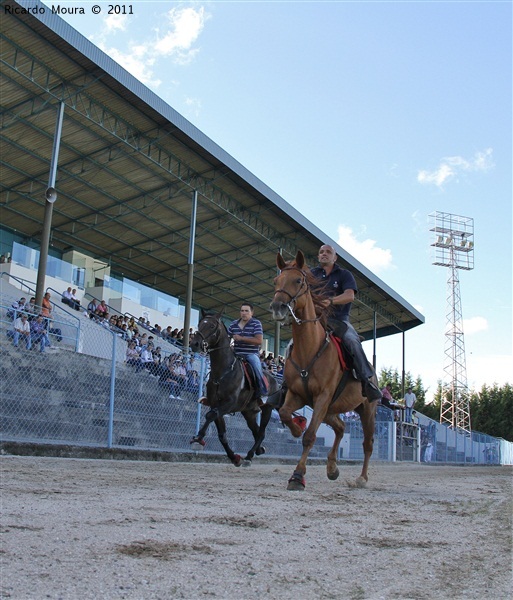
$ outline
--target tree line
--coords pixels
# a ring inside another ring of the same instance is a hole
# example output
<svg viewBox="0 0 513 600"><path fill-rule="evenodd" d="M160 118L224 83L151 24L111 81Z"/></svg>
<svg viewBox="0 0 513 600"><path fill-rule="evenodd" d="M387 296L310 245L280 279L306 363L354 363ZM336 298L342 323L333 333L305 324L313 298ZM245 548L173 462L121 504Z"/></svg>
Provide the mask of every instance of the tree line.
<svg viewBox="0 0 513 600"><path fill-rule="evenodd" d="M508 383L502 386L495 384L491 386L484 385L480 391L472 390L470 394L470 417L472 430L510 441L513 441L513 386ZM409 371L405 376L405 391L410 385L417 398L415 410L436 421L440 420L440 409L444 390L443 383L439 381L432 403L426 403L426 394L427 390L424 386L420 375L415 380ZM402 389L402 380L398 371L391 368L387 369L383 368L378 377L380 388L385 387L389 382L392 386L392 395L394 399L401 400L403 396Z"/></svg>

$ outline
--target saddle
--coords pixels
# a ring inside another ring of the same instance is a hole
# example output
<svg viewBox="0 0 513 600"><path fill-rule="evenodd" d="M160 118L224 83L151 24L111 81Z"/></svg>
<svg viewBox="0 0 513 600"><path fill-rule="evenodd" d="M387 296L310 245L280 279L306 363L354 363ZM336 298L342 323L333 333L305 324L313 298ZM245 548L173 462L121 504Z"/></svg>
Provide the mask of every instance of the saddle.
<svg viewBox="0 0 513 600"><path fill-rule="evenodd" d="M332 332L330 335L330 339L334 344L337 351L341 368L344 372L347 371L353 371L354 369L351 356L344 345L342 339L336 335ZM352 375L356 378L354 374Z"/></svg>
<svg viewBox="0 0 513 600"><path fill-rule="evenodd" d="M255 371L251 364L247 362L245 358L241 358L241 362L243 369L245 380L245 386L250 389L258 389L259 385ZM267 389L268 391L270 386L269 380L264 370L263 372L263 379Z"/></svg>

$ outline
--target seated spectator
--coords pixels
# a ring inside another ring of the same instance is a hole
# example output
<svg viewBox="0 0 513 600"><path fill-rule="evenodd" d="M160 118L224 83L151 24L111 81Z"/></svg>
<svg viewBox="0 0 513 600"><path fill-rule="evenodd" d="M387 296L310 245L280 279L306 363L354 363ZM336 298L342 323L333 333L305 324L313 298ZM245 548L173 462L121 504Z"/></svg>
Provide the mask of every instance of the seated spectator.
<svg viewBox="0 0 513 600"><path fill-rule="evenodd" d="M135 366L139 364L139 353L137 350L136 344L134 341L130 341L127 347L125 360L126 364Z"/></svg>
<svg viewBox="0 0 513 600"><path fill-rule="evenodd" d="M81 303L76 294L77 294L77 290L73 288L72 293L70 306L74 309L78 311L81 307Z"/></svg>
<svg viewBox="0 0 513 600"><path fill-rule="evenodd" d="M36 344L36 343L40 342L40 351L41 353L45 352L45 347L52 347L48 337L48 333L46 328L47 324L46 323L41 315L39 315L32 321L30 325L31 335L31 341Z"/></svg>
<svg viewBox="0 0 513 600"><path fill-rule="evenodd" d="M170 393L168 398L175 399L181 399L179 395L179 383L178 379L175 375L171 356L165 362L164 368L160 376L159 384L167 389Z"/></svg>
<svg viewBox="0 0 513 600"><path fill-rule="evenodd" d="M51 327L52 319L48 318L45 324L47 328L49 334L54 335L56 338L58 342L62 342L63 337L62 336L62 332L60 328Z"/></svg>
<svg viewBox="0 0 513 600"><path fill-rule="evenodd" d="M104 319L108 319L109 317L109 311L107 306L105 300L101 300L99 304L98 304L95 312L96 316Z"/></svg>
<svg viewBox="0 0 513 600"><path fill-rule="evenodd" d="M391 410L395 410L391 403L395 404L395 402L391 394L392 387L391 383L389 383L381 390L382 396L381 403L384 407L385 406Z"/></svg>
<svg viewBox="0 0 513 600"><path fill-rule="evenodd" d="M35 297L31 297L33 298L30 298L29 303L25 305L25 309L24 312L26 312L28 316L28 320L31 321L38 315L38 312L37 307L35 303Z"/></svg>
<svg viewBox="0 0 513 600"><path fill-rule="evenodd" d="M98 306L98 302L94 297L89 303L87 306L87 314L88 312L90 319L94 319L96 315L96 311Z"/></svg>
<svg viewBox="0 0 513 600"><path fill-rule="evenodd" d="M182 357L176 360L173 366L173 372L178 382L180 389L185 389L187 384L187 374L185 366Z"/></svg>
<svg viewBox="0 0 513 600"><path fill-rule="evenodd" d="M199 391L199 385L200 381L198 372L195 370L189 370L186 390L196 395Z"/></svg>
<svg viewBox="0 0 513 600"><path fill-rule="evenodd" d="M41 313L44 318L51 319L51 317L53 309L52 304L50 298L51 298L51 294L47 291L44 295L42 300Z"/></svg>
<svg viewBox="0 0 513 600"><path fill-rule="evenodd" d="M167 340L171 338L172 336L172 330L171 326L168 326L161 334L162 337Z"/></svg>
<svg viewBox="0 0 513 600"><path fill-rule="evenodd" d="M67 305L72 306L72 288L68 286L67 290L66 290L62 293L61 302Z"/></svg>
<svg viewBox="0 0 513 600"><path fill-rule="evenodd" d="M153 348L153 344L149 344L141 349L140 355L139 362L137 366L136 373L143 369L151 370L151 366L153 363L153 353L152 355Z"/></svg>
<svg viewBox="0 0 513 600"><path fill-rule="evenodd" d="M18 313L25 310L26 302L26 298L21 297L19 301L12 302L11 308L7 312L6 317L14 321L19 317Z"/></svg>
<svg viewBox="0 0 513 600"><path fill-rule="evenodd" d="M25 341L26 346L27 350L31 350L31 344L30 325L28 319L27 314L23 313L18 316L14 322L13 343L15 347L18 347L20 338Z"/></svg>

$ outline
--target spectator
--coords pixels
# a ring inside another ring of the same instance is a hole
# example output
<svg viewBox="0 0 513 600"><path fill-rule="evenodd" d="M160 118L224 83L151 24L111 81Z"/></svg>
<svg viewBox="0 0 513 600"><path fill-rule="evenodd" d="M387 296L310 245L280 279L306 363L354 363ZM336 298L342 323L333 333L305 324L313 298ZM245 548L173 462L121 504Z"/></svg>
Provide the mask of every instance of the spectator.
<svg viewBox="0 0 513 600"><path fill-rule="evenodd" d="M391 394L392 387L391 383L387 383L387 384L381 391L382 396L381 403L384 407L385 406L391 410L395 410L391 403L395 403L393 398Z"/></svg>
<svg viewBox="0 0 513 600"><path fill-rule="evenodd" d="M136 343L132 340L128 345L126 352L126 356L125 360L126 364L136 366L139 364L139 358L140 360L139 354L136 348Z"/></svg>
<svg viewBox="0 0 513 600"><path fill-rule="evenodd" d="M18 347L20 336L25 342L27 350L31 350L31 346L30 323L29 325L27 314L23 313L18 316L14 322L14 327L13 342L15 347Z"/></svg>
<svg viewBox="0 0 513 600"><path fill-rule="evenodd" d="M108 319L109 315L109 311L107 306L105 300L101 300L99 304L98 304L95 312L96 316L97 316L104 319Z"/></svg>
<svg viewBox="0 0 513 600"><path fill-rule="evenodd" d="M35 302L35 297L31 297L29 303L25 305L25 309L24 309L28 316L28 320L31 321L35 318L38 314L37 308Z"/></svg>
<svg viewBox="0 0 513 600"><path fill-rule="evenodd" d="M186 390L194 394L198 394L199 390L199 385L200 381L198 372L193 369L188 372L187 379L188 377L187 386Z"/></svg>
<svg viewBox="0 0 513 600"><path fill-rule="evenodd" d="M136 373L143 369L151 370L150 366L153 362L153 356L152 352L153 348L153 344L149 344L142 348L140 354L139 363L137 366Z"/></svg>
<svg viewBox="0 0 513 600"><path fill-rule="evenodd" d="M77 294L77 290L73 288L71 298L71 302L70 306L76 310L80 310L81 306L80 300L78 298L76 294Z"/></svg>
<svg viewBox="0 0 513 600"><path fill-rule="evenodd" d="M185 389L187 384L187 372L182 359L180 358L176 360L173 366L173 373L177 380L180 389Z"/></svg>
<svg viewBox="0 0 513 600"><path fill-rule="evenodd" d="M30 324L31 336L31 340L35 343L40 342L40 351L41 353L45 352L45 347L52 347L48 337L48 333L46 329L47 325L42 316L38 315Z"/></svg>
<svg viewBox="0 0 513 600"><path fill-rule="evenodd" d="M11 308L7 312L6 316L10 319L14 321L18 318L18 313L25 310L26 304L26 298L21 297L19 301L12 302Z"/></svg>
<svg viewBox="0 0 513 600"><path fill-rule="evenodd" d="M61 302L69 306L72 306L72 288L68 286L67 290L66 290L62 293Z"/></svg>
<svg viewBox="0 0 513 600"><path fill-rule="evenodd" d="M170 393L168 398L175 399L181 399L179 395L179 383L178 379L175 374L174 367L171 356L165 362L165 366L163 371L160 377L159 384L167 389Z"/></svg>
<svg viewBox="0 0 513 600"><path fill-rule="evenodd" d="M89 303L87 306L87 314L88 312L90 318L93 319L95 318L97 309L98 307L98 303L97 301L94 297Z"/></svg>
<svg viewBox="0 0 513 600"><path fill-rule="evenodd" d="M412 420L412 413L416 400L416 395L413 393L411 385L407 390L407 392L404 397L405 409L405 421L411 424Z"/></svg>
<svg viewBox="0 0 513 600"><path fill-rule="evenodd" d="M41 315L49 320L51 319L52 310L53 310L50 298L51 298L51 294L48 292L46 293L45 293L43 298L42 301L41 311Z"/></svg>
<svg viewBox="0 0 513 600"><path fill-rule="evenodd" d="M61 342L63 338L62 337L62 332L60 328L55 328L51 327L51 325L52 319L46 319L46 323L45 324L49 334L54 335L59 343L60 342Z"/></svg>

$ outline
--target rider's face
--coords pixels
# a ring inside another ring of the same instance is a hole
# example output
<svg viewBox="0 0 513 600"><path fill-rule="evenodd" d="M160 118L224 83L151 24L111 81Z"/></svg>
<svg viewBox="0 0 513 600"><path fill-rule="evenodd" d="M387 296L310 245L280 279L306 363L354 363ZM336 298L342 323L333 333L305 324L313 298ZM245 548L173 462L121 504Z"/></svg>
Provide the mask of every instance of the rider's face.
<svg viewBox="0 0 513 600"><path fill-rule="evenodd" d="M241 320L245 321L249 321L252 316L253 312L249 306L245 305L242 305L240 311Z"/></svg>
<svg viewBox="0 0 513 600"><path fill-rule="evenodd" d="M336 261L336 254L334 250L331 246L327 245L323 245L320 249L318 255L318 261L321 265L326 264L326 265L330 264L334 264Z"/></svg>

